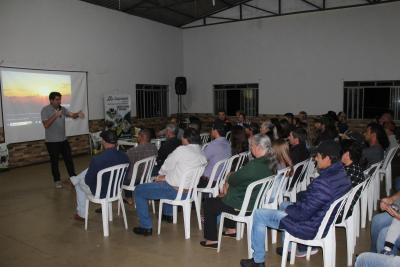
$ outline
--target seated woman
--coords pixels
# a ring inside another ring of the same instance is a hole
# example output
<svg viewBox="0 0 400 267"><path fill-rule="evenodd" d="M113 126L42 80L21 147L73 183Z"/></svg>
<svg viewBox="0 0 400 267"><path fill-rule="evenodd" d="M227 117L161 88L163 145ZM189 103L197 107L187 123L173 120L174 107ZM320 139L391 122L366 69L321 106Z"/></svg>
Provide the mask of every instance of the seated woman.
<svg viewBox="0 0 400 267"><path fill-rule="evenodd" d="M205 217L204 224L204 235L205 241L199 242L203 247L217 248L217 242L218 238L217 233L217 218L222 212L226 212L234 214L238 214L241 208L247 187L253 182L269 176L272 174L271 169L271 161L269 158L272 154L271 142L269 137L258 134L250 138L250 149L255 159L250 162L235 173L228 177L227 181L224 187L223 193L219 197L207 199L204 204L204 213ZM236 223L230 220L225 220L225 225L228 229L223 234L227 236L234 236L236 232ZM249 208L250 210L254 203L257 192L253 191L253 195L250 201Z"/></svg>
<svg viewBox="0 0 400 267"><path fill-rule="evenodd" d="M288 167L292 167L293 166L292 161L289 154L289 145L287 141L283 139L279 139L272 142L272 149L277 161L277 170L280 170Z"/></svg>

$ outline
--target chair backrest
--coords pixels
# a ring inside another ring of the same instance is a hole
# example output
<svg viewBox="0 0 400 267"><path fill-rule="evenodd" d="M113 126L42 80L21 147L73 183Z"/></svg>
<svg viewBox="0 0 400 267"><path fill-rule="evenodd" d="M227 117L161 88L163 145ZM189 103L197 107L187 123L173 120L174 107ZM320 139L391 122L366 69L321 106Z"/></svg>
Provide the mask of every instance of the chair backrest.
<svg viewBox="0 0 400 267"><path fill-rule="evenodd" d="M231 131L228 131L225 136L228 141L230 141L231 135Z"/></svg>
<svg viewBox="0 0 400 267"><path fill-rule="evenodd" d="M137 184L141 184L150 182L151 174L156 160L156 156L151 156L138 161L134 163L132 171L132 174L130 182L129 187L134 188L136 183ZM136 182L139 181L138 183Z"/></svg>
<svg viewBox="0 0 400 267"><path fill-rule="evenodd" d="M210 134L208 133L201 133L200 136L201 140L203 145L207 143L208 143L208 142L210 138Z"/></svg>
<svg viewBox="0 0 400 267"><path fill-rule="evenodd" d="M394 157L396 153L399 148L399 145L395 145L397 146L391 148L386 154L384 158L383 164L382 165L382 169L386 169L389 164L390 164Z"/></svg>
<svg viewBox="0 0 400 267"><path fill-rule="evenodd" d="M175 201L176 200L189 200L189 199L194 200L194 198L197 194L197 185L201 176L203 173L206 166L206 163L205 163L185 172L181 181ZM184 188L185 183L186 185L186 180L187 180L190 179L190 183L189 188L185 189ZM186 193L186 197L183 199L182 198L183 193Z"/></svg>
<svg viewBox="0 0 400 267"><path fill-rule="evenodd" d="M90 149L91 155L95 155L100 153L103 149L102 150L101 140L102 138L100 137L101 131L96 132L90 133L89 132Z"/></svg>
<svg viewBox="0 0 400 267"><path fill-rule="evenodd" d="M274 202L276 202L277 203L283 193L283 189L285 185L288 178L289 172L290 174L291 168L289 167L278 171L276 175L274 177L272 185L270 189L270 190L265 191L265 197L263 197L263 203L260 203L261 207L266 207Z"/></svg>
<svg viewBox="0 0 400 267"><path fill-rule="evenodd" d="M247 186L244 199L239 213L238 216L245 216L248 211L254 212L253 211L258 208L261 208L261 204L263 203L263 199L265 199L265 195L267 191L269 191L272 186L273 182L274 176L269 176L269 177L258 180L254 182L253 182ZM252 206L250 211L249 209L250 200L255 193L254 190L259 187L259 191L257 193L253 207Z"/></svg>
<svg viewBox="0 0 400 267"><path fill-rule="evenodd" d="M210 143L206 143L201 146L201 150L204 151L205 149L209 144Z"/></svg>
<svg viewBox="0 0 400 267"><path fill-rule="evenodd" d="M220 186L219 185L225 176L227 171L227 167L229 162L229 158L227 159L221 160L214 164L211 174L209 178L209 181L206 187L207 188L211 188L214 182L215 182L215 188L217 188Z"/></svg>
<svg viewBox="0 0 400 267"><path fill-rule="evenodd" d="M368 187L372 180L378 176L379 176L379 172L382 162L377 162L379 163L372 164L368 169L364 171L364 174L367 178L367 182L363 188Z"/></svg>
<svg viewBox="0 0 400 267"><path fill-rule="evenodd" d="M320 225L317 233L315 237L315 239L320 239L325 235L323 234L328 232L330 227L334 227L334 223L329 224L330 221L335 222L336 222L337 218L341 212L345 204L350 192L348 192L341 197L334 201L330 206L330 207L326 213ZM332 215L333 216L333 220L331 220Z"/></svg>
<svg viewBox="0 0 400 267"><path fill-rule="evenodd" d="M302 178L302 177L306 171L307 167L310 162L310 159L308 159L298 163L293 167L293 171L291 176L290 176L286 185L286 191L289 191L296 188L297 182L301 180Z"/></svg>
<svg viewBox="0 0 400 267"><path fill-rule="evenodd" d="M121 164L106 168L102 170L97 173L97 183L95 195L94 197L98 199L102 197L100 195L103 186L107 186L107 191L105 199L113 200L117 199L120 195L122 190L121 189L122 184L129 166L129 162L125 164ZM109 173L108 184L105 180L104 175Z"/></svg>
<svg viewBox="0 0 400 267"><path fill-rule="evenodd" d="M352 188L352 189L348 194L348 198L344 201L346 201L344 206L343 209L343 215L340 222L336 221L337 224L340 223L346 219L349 214L352 210L352 206L355 205L356 202L352 200L356 200L354 199L357 198L356 201L360 198L361 194L357 194L357 192L361 192L363 189L367 181L365 181Z"/></svg>

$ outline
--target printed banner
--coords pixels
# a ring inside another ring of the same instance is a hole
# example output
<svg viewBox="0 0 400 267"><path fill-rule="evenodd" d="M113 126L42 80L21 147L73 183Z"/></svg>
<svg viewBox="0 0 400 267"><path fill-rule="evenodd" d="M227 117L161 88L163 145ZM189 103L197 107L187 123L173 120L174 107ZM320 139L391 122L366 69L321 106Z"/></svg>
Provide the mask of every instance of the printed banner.
<svg viewBox="0 0 400 267"><path fill-rule="evenodd" d="M131 120L131 100L130 95L108 95L104 97L105 109L105 123L106 129L110 129L115 130L119 138L124 139L132 139Z"/></svg>

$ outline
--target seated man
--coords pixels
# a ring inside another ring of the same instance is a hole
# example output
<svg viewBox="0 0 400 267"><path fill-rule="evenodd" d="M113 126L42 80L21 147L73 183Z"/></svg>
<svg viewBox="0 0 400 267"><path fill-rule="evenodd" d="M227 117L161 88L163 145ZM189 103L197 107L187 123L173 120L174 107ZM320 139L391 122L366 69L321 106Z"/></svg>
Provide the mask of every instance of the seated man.
<svg viewBox="0 0 400 267"><path fill-rule="evenodd" d="M221 122L216 122L213 126L211 133L212 142L210 142L203 152L207 159L208 163L204 172L200 179L198 186L200 188L205 188L207 185L213 169L215 164L219 161L229 158L231 155L231 146L225 137L225 125ZM222 170L221 168L216 174L216 178Z"/></svg>
<svg viewBox="0 0 400 267"><path fill-rule="evenodd" d="M317 147L317 154L315 158L320 172L320 176L313 180L306 190L298 194L296 203L283 202L280 207L280 210L268 209L259 209L254 212L253 217L252 240L252 247L254 251L254 259L245 259L241 260L241 267L260 266L264 266L265 258L265 238L266 227L283 230L298 238L309 240L314 238L323 219L331 204L336 200L348 192L351 188L351 183L340 161L340 147L335 141L324 141Z"/></svg>
<svg viewBox="0 0 400 267"><path fill-rule="evenodd" d="M173 124L168 124L165 129L166 142L162 142L162 143L158 151L158 155L156 159L156 164L153 169L153 176L156 176L167 157L179 146L181 145L181 140L177 138L176 133L176 126Z"/></svg>
<svg viewBox="0 0 400 267"><path fill-rule="evenodd" d="M75 214L75 219L79 221L84 221L85 213L86 194L95 194L97 185L97 173L106 168L121 164L129 163L129 160L125 153L121 152L116 149L116 145L118 140L117 135L111 130L101 132L100 136L102 139L102 144L104 151L99 155L93 157L89 164L89 168L80 173L79 175L70 177L71 182L75 187L77 198L77 214ZM102 197L106 196L108 186L103 184L100 195ZM104 177L103 182L108 178Z"/></svg>
<svg viewBox="0 0 400 267"><path fill-rule="evenodd" d="M306 130L303 128L298 127L292 130L289 135L290 150L289 150L293 165L295 165L309 158L310 154L306 146L307 134Z"/></svg>
<svg viewBox="0 0 400 267"><path fill-rule="evenodd" d="M217 248L217 242L218 238L217 233L217 217L223 212L238 214L241 208L245 195L247 187L251 183L270 176L272 174L270 157L271 157L273 153L270 140L268 136L257 134L250 139L250 148L251 152L255 158L246 165L228 177L224 189L222 197L212 198L206 199L204 206L204 214L205 218L204 223L204 236L205 240L200 242L201 246L209 248ZM224 221L227 228L223 235L232 236L236 235L236 223L228 219ZM252 209L258 192L257 188L253 192L248 209Z"/></svg>
<svg viewBox="0 0 400 267"><path fill-rule="evenodd" d="M129 185L131 181L132 177L133 167L136 162L151 156L157 156L157 148L154 144L150 143L151 139L151 134L150 130L146 129L142 129L139 133L137 139L138 145L129 149L126 153L129 159L130 163L129 170L125 179L124 184ZM125 191L125 195L126 199L125 199L129 204L133 204L132 195L132 191ZM143 172L143 166L137 170L137 177L141 176ZM136 180L134 184L138 184L140 181Z"/></svg>
<svg viewBox="0 0 400 267"><path fill-rule="evenodd" d="M396 206L400 206L400 191L389 197L381 199L380 203L380 207L384 212L374 215L372 220L371 227L371 251L380 253L383 252L385 245L395 251L396 248L392 245L386 244L385 242L391 243L396 245L396 247L400 245L400 236L391 234L388 241L387 237L390 232L390 228L394 220L400 220L400 212L393 209ZM389 239L392 238L392 240Z"/></svg>
<svg viewBox="0 0 400 267"><path fill-rule="evenodd" d="M361 163L363 167L367 168L373 164L381 161L384 157L384 152L389 146L389 141L385 132L382 126L376 123L371 123L367 125L367 129L364 135L366 141L369 145L369 147L363 149L362 154Z"/></svg>
<svg viewBox="0 0 400 267"><path fill-rule="evenodd" d="M224 110L219 110L217 114L217 118L215 119L214 124L218 124L221 123L225 126L224 127L225 132L231 131L230 130L232 126L231 122L229 120L226 116L226 114Z"/></svg>
<svg viewBox="0 0 400 267"><path fill-rule="evenodd" d="M201 141L199 133L193 129L189 128L184 131L182 142L183 145L174 150L167 158L159 171L159 175L153 183L141 184L136 187L135 197L135 201L137 209L137 214L139 218L139 227L135 227L133 231L135 234L147 236L152 234L152 222L148 210L148 200L155 200L163 198L168 199L175 199L177 195L182 179L186 179L189 177L184 177L184 173L185 173L207 163L206 159L202 153L200 145ZM164 205L163 214L167 216L172 216L172 207L169 205ZM184 189L186 189L190 186L191 180L185 180Z"/></svg>

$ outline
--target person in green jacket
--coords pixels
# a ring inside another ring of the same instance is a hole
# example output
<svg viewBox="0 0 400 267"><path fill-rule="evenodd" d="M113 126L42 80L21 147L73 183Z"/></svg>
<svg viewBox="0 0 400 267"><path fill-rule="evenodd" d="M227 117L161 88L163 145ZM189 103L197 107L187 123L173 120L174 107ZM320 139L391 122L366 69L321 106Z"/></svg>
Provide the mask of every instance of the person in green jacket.
<svg viewBox="0 0 400 267"><path fill-rule="evenodd" d="M228 177L223 191L219 197L206 199L204 206L204 214L205 218L204 223L204 236L205 240L199 243L204 247L213 248L217 249L217 242L218 238L217 233L217 218L222 212L226 212L234 214L238 214L241 208L245 195L246 190L249 184L272 175L272 162L273 153L269 136L257 134L250 138L250 150L254 158L252 161ZM230 220L225 220L224 224L227 229L223 234L226 236L236 236L236 223ZM250 203L248 209L251 210L256 198L258 191L254 190L250 200Z"/></svg>

